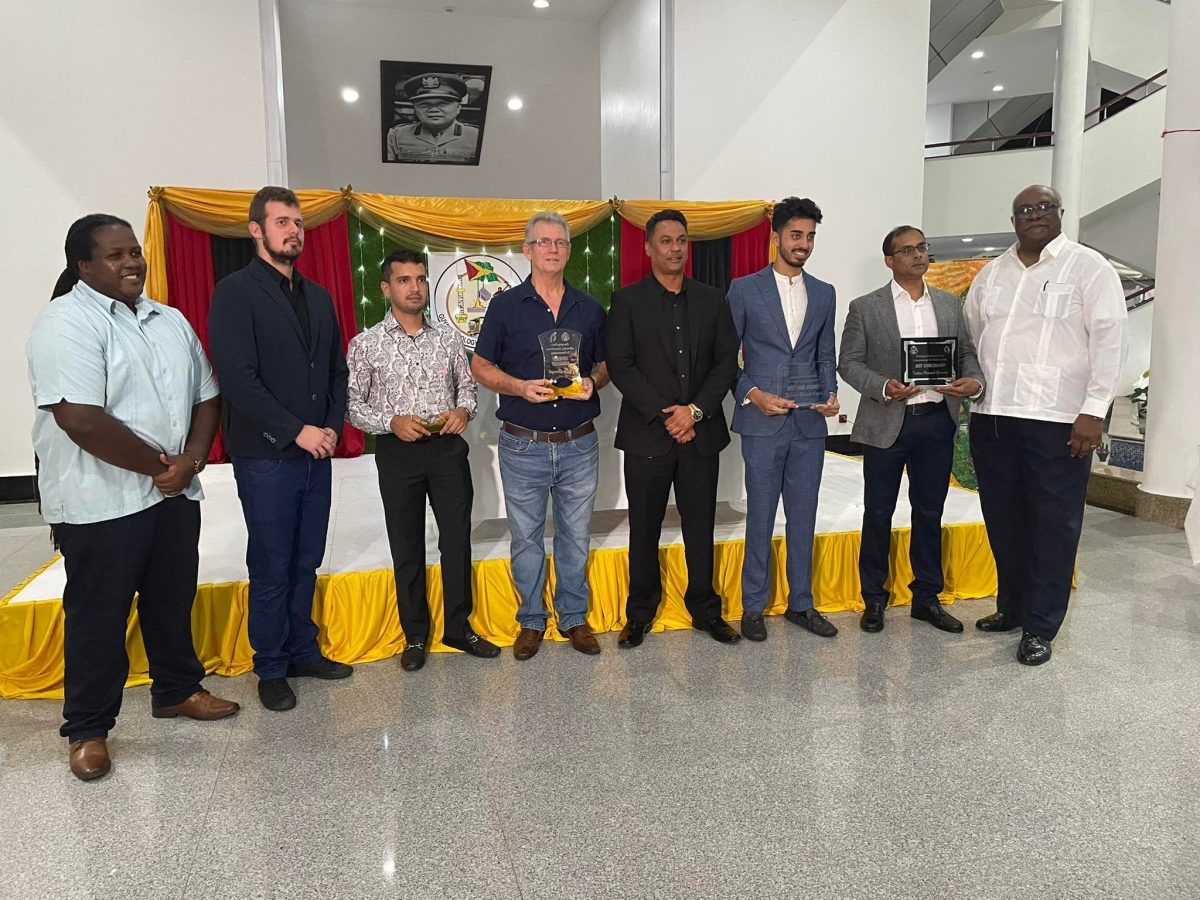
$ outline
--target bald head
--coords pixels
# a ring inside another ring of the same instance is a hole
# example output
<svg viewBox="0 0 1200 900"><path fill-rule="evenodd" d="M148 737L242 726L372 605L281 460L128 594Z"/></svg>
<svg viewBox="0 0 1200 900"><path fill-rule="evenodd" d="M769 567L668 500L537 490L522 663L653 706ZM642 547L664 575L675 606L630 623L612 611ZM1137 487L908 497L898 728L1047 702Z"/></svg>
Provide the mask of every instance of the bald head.
<svg viewBox="0 0 1200 900"><path fill-rule="evenodd" d="M1044 247L1056 238L1062 232L1062 202L1060 194L1051 187L1043 185L1031 185L1023 190L1014 198L1011 218L1021 252L1033 255L1040 254Z"/></svg>

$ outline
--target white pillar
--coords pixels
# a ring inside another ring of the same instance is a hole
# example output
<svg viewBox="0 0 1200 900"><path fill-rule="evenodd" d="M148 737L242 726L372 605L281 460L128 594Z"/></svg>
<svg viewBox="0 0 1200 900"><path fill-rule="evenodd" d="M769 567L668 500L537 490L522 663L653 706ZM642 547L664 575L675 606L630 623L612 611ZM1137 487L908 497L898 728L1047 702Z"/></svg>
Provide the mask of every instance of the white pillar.
<svg viewBox="0 0 1200 900"><path fill-rule="evenodd" d="M1148 403L1145 467L1142 491L1160 497L1189 498L1193 492L1185 485L1197 462L1197 448L1200 443L1200 355L1197 351L1197 339L1200 334L1200 310L1195 291L1195 245L1200 228L1200 131L1200 76L1200 2L1174 2L1171 7L1166 108L1156 270L1156 288L1151 349L1151 386Z"/></svg>
<svg viewBox="0 0 1200 900"><path fill-rule="evenodd" d="M1052 185L1063 198L1063 230L1071 240L1078 240L1079 228L1083 158L1084 118L1087 111L1087 84L1092 8L1092 0L1063 0L1057 57L1053 118L1054 142L1052 169Z"/></svg>
<svg viewBox="0 0 1200 900"><path fill-rule="evenodd" d="M279 25L278 0L259 0L260 40L265 108L267 172L268 184L287 187L286 140L282 70L282 55Z"/></svg>

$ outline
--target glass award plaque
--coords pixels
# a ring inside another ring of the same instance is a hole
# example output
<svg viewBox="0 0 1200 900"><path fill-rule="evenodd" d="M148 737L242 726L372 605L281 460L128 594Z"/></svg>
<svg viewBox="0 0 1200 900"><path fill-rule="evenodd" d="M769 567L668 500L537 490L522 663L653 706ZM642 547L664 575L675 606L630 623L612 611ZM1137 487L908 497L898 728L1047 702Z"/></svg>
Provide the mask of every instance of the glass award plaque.
<svg viewBox="0 0 1200 900"><path fill-rule="evenodd" d="M440 432L448 420L444 416L438 415L434 416L423 420L424 426L431 434Z"/></svg>
<svg viewBox="0 0 1200 900"><path fill-rule="evenodd" d="M901 339L902 349L902 369L901 380L905 385L928 386L942 386L957 380L957 337L914 337Z"/></svg>
<svg viewBox="0 0 1200 900"><path fill-rule="evenodd" d="M582 340L582 333L568 329L554 329L539 336L544 362L544 377L558 396L563 397L583 396L585 392L583 388L580 367L580 351Z"/></svg>
<svg viewBox="0 0 1200 900"><path fill-rule="evenodd" d="M812 361L803 361L793 360L779 367L778 379L780 387L777 394L781 397L797 403L798 407L804 408L825 402L828 398L828 392L822 390L821 383L816 363Z"/></svg>

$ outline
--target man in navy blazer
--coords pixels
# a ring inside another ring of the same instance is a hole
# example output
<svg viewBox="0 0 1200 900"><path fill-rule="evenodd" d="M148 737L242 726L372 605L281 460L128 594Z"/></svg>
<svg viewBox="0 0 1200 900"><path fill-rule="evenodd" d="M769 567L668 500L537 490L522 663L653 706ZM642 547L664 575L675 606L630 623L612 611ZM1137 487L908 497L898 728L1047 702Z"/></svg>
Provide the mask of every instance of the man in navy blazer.
<svg viewBox="0 0 1200 900"><path fill-rule="evenodd" d="M249 209L249 229L258 253L248 266L216 284L209 313L209 351L222 385L224 438L232 463L248 532L247 565L249 574L248 629L261 703L270 710L292 709L297 701L286 677L345 678L352 667L322 657L312 616L316 571L323 560L331 498L331 457L338 441L345 413L348 375L341 335L329 292L293 270L304 243L304 225L296 195L286 188L265 187L255 195Z"/></svg>
<svg viewBox="0 0 1200 900"><path fill-rule="evenodd" d="M812 200L787 197L774 206L771 241L776 253L775 262L757 273L734 280L727 295L735 326L742 343L743 369L734 390L735 406L732 429L741 436L747 494L747 518L742 583L742 636L761 642L768 636L762 614L769 602L771 545L776 511L782 494L786 518L787 578L789 589L786 619L820 636L833 637L838 629L814 609L811 581L812 547L827 431L825 419L838 413L834 327L836 299L834 287L802 271L812 251L822 212Z"/></svg>

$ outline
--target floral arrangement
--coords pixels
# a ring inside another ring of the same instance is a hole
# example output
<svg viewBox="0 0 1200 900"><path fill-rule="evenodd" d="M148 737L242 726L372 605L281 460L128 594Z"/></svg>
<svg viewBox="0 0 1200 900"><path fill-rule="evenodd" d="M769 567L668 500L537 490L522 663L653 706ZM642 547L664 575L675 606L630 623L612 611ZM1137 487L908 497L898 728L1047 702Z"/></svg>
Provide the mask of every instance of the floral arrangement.
<svg viewBox="0 0 1200 900"><path fill-rule="evenodd" d="M1139 424L1146 420L1146 411L1150 381L1150 373L1147 369L1143 374L1134 384L1129 397L1132 402L1136 415L1134 423Z"/></svg>

